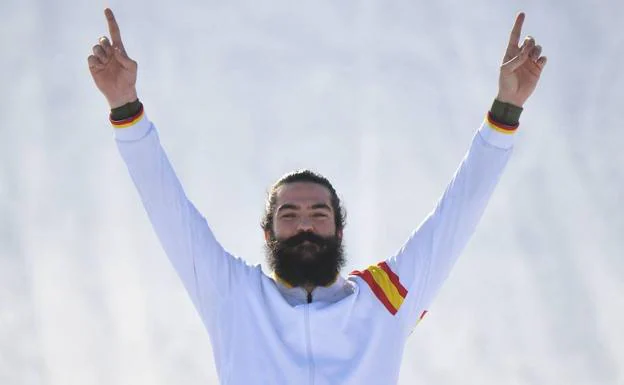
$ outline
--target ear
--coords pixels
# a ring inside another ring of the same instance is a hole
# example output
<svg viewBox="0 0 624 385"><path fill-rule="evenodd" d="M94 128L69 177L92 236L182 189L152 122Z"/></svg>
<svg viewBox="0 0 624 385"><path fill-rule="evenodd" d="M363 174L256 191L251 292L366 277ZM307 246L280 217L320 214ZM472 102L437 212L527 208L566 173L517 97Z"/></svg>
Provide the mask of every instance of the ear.
<svg viewBox="0 0 624 385"><path fill-rule="evenodd" d="M268 230L264 230L264 234L265 242L268 244L271 238L271 232Z"/></svg>
<svg viewBox="0 0 624 385"><path fill-rule="evenodd" d="M337 230L336 233L336 237L337 235L338 239L342 240L343 236L343 230L341 229L342 230Z"/></svg>

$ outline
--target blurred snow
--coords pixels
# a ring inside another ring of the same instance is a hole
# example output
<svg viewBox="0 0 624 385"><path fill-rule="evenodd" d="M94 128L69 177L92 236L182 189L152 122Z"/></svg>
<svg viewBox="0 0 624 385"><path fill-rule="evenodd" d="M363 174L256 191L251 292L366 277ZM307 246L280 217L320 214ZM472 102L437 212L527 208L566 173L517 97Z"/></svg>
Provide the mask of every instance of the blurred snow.
<svg viewBox="0 0 624 385"><path fill-rule="evenodd" d="M624 97L624 39L620 29L624 6L621 1L394 1L177 1L94 2L26 0L0 4L0 82L4 89L0 98L0 384L120 384L217 384L208 336L156 240L112 140L105 101L92 83L85 60L98 37L107 33L102 8L109 6L115 10L129 54L139 62L139 93L188 192L226 248L256 264L264 260L259 222L267 187L284 172L305 166L329 176L343 197L350 215L346 235L349 263L344 272L376 261L395 251L429 211L447 183L496 93L499 63L517 10L527 12L524 33L534 35L550 59L538 89L525 107L516 152L476 234L427 317L409 339L399 384L624 384L624 208L624 133L621 116Z"/></svg>

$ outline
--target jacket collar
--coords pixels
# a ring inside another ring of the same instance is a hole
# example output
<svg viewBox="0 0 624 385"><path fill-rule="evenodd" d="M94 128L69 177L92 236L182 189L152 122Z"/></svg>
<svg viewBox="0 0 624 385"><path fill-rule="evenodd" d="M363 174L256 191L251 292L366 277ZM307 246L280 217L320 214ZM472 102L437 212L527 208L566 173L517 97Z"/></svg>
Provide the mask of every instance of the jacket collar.
<svg viewBox="0 0 624 385"><path fill-rule="evenodd" d="M310 296L311 302L323 302L330 303L337 302L353 292L354 288L350 282L339 275L338 275L333 283L327 286L323 286L315 287ZM274 273L273 279L279 291L291 306L295 306L308 303L308 292L302 287L293 287L278 277Z"/></svg>

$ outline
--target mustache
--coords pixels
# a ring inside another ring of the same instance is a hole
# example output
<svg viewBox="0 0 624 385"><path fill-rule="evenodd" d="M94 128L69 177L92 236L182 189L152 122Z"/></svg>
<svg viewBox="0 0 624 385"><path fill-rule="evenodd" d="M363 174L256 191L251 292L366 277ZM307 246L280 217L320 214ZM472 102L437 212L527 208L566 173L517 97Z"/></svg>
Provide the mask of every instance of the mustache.
<svg viewBox="0 0 624 385"><path fill-rule="evenodd" d="M301 232L292 236L281 241L282 244L286 247L295 247L301 244L306 241L317 245L321 245L325 243L326 239L319 235L312 232Z"/></svg>

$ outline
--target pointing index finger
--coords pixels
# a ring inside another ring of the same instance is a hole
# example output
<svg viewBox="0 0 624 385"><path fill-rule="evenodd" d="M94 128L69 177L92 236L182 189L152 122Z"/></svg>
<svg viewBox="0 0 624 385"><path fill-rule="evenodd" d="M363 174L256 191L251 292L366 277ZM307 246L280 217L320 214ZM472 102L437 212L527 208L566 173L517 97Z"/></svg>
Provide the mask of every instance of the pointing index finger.
<svg viewBox="0 0 624 385"><path fill-rule="evenodd" d="M523 23L525 18L525 14L521 11L517 16L513 27L510 36L508 48L508 52L511 49L518 49L521 33Z"/></svg>
<svg viewBox="0 0 624 385"><path fill-rule="evenodd" d="M107 20L109 32L110 34L113 46L123 48L123 44L121 38L120 30L114 15L110 8L105 8L105 15Z"/></svg>

